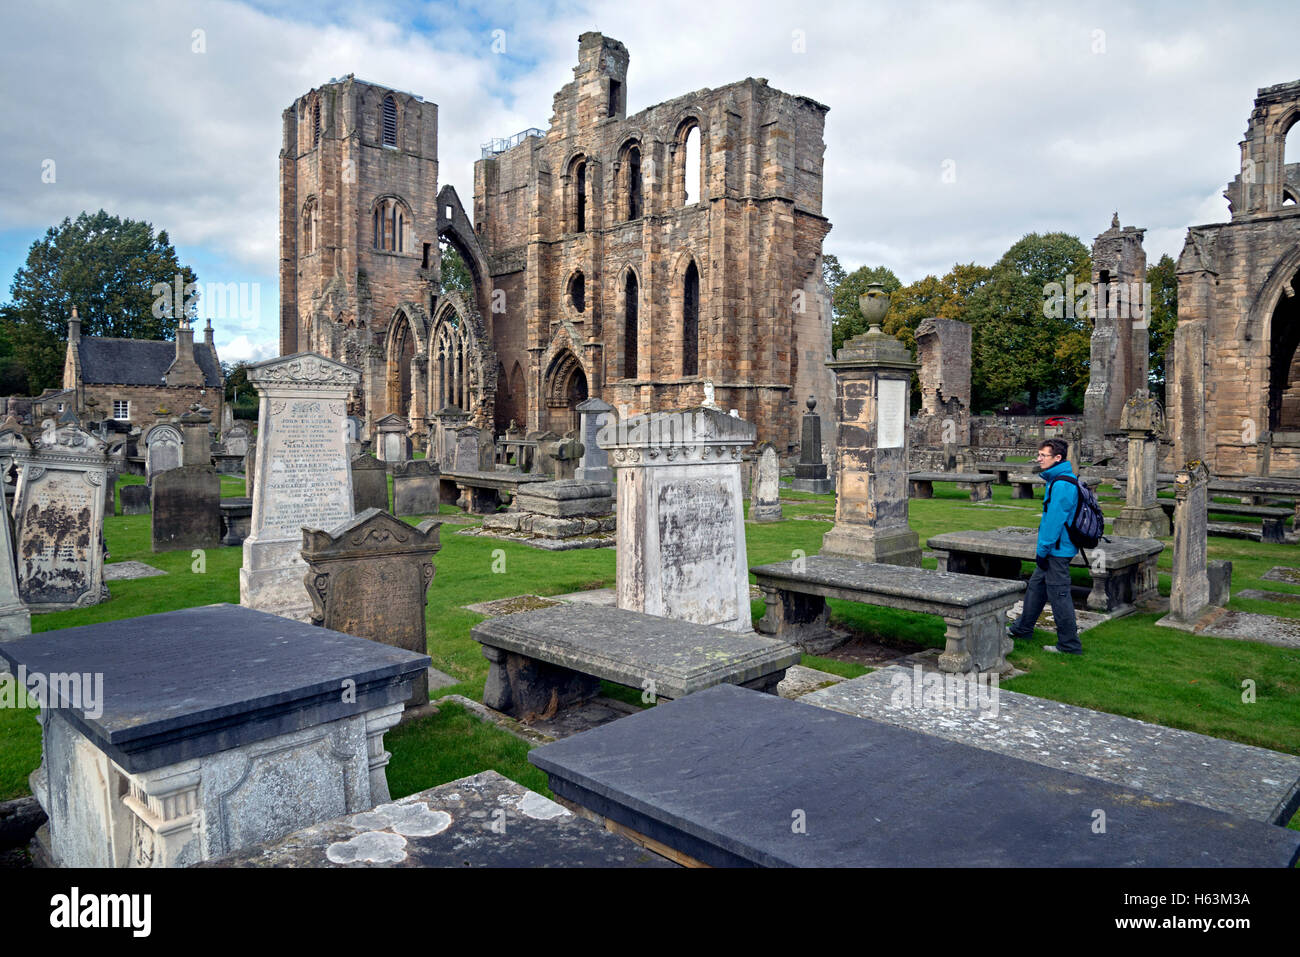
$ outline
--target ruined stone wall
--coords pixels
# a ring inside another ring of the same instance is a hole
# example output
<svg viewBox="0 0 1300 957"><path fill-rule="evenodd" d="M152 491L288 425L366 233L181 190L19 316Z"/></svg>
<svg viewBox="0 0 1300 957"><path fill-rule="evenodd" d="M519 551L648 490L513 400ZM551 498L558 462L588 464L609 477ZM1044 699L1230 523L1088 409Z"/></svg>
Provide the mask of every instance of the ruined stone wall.
<svg viewBox="0 0 1300 957"><path fill-rule="evenodd" d="M829 311L820 275L822 241L830 227L821 211L824 105L772 89L763 79L749 79L714 90L701 90L626 116L626 48L591 32L581 37L575 79L557 92L549 131L475 165L475 224L492 266L494 286L506 290L505 318L497 314L494 344L507 375L517 361L527 372L529 429L556 427L565 417L558 375L575 381L569 352L576 358L588 391L627 413L699 403L706 379L714 382L718 404L757 424L759 436L787 454L799 444L799 412L809 392L830 409L831 376L822 366L829 351ZM684 370L684 291L687 269L693 261L699 276L698 365L694 375ZM686 137L692 126L699 130L701 169L698 201L686 204ZM635 369L625 328L628 274L636 278ZM629 205L632 146L639 150L642 209L633 217ZM586 221L578 223L580 165ZM574 283L581 274L584 295L575 301Z"/></svg>
<svg viewBox="0 0 1300 957"><path fill-rule="evenodd" d="M1300 80L1259 90L1242 145L1242 169L1225 192L1232 216L1230 223L1191 227L1179 260L1179 318L1167 412L1175 442L1174 463L1202 457L1215 476L1259 475L1265 465L1264 438L1272 439L1267 459L1269 474L1300 476L1300 375L1294 364L1300 309L1300 208L1286 186L1285 139L1300 113Z"/></svg>

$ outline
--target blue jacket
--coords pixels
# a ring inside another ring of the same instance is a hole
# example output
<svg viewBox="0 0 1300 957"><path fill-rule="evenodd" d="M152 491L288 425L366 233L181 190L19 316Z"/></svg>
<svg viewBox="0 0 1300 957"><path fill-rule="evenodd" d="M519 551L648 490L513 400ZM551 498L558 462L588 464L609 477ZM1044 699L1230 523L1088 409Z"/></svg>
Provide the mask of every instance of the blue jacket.
<svg viewBox="0 0 1300 957"><path fill-rule="evenodd" d="M1078 549L1071 540L1066 526L1074 516L1078 502L1078 489L1074 484L1064 481L1053 481L1063 476L1074 476L1069 460L1063 460L1050 468L1043 471L1041 475L1047 485L1037 542L1036 556L1040 557L1049 555L1070 558L1076 555Z"/></svg>

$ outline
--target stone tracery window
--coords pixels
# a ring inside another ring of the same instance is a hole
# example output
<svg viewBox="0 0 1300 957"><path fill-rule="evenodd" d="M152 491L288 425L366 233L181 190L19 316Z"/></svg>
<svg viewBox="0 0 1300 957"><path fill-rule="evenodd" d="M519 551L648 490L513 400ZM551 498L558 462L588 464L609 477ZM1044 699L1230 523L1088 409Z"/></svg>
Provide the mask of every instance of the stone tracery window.
<svg viewBox="0 0 1300 957"><path fill-rule="evenodd" d="M571 161L568 188L571 194L570 201L570 220L573 233L585 233L586 221L586 211L587 165L585 157L580 156Z"/></svg>
<svg viewBox="0 0 1300 957"><path fill-rule="evenodd" d="M411 222L409 209L401 199L390 195L376 200L372 212L372 246L376 249L398 252L405 252L412 240L406 235Z"/></svg>
<svg viewBox="0 0 1300 957"><path fill-rule="evenodd" d="M638 143L632 142L625 147L620 158L620 209L623 220L628 221L643 217L641 151Z"/></svg>

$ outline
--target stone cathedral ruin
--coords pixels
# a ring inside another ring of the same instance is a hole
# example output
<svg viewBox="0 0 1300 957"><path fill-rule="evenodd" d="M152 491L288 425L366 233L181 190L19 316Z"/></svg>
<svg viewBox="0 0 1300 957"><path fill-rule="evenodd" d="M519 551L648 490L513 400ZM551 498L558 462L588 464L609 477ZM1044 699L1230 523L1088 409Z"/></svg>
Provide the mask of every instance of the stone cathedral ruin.
<svg viewBox="0 0 1300 957"><path fill-rule="evenodd" d="M475 169L472 224L454 188L438 183L437 106L419 97L348 76L311 90L284 112L281 160L281 355L312 350L362 370L362 384L352 403L369 427L390 414L401 415L418 443L441 410L453 405L480 428L568 431L578 426L578 403L600 397L624 415L701 404L709 382L719 407L736 410L786 457L798 447L803 404L810 394L831 409L830 304L822 279L822 243L831 226L822 213L825 106L751 78L716 89L701 89L627 116L629 51L598 33L582 34L574 79L556 94L549 129L531 129L485 146ZM439 242L454 246L472 274L474 295L466 298L441 287Z"/></svg>

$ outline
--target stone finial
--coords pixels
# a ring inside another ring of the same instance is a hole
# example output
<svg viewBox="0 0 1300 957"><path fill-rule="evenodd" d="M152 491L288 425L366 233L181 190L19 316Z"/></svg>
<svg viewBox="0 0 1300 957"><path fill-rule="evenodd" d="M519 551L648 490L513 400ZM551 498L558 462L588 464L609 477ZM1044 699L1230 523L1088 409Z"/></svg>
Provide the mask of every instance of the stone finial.
<svg viewBox="0 0 1300 957"><path fill-rule="evenodd" d="M1113 215L1111 224L1111 228L1118 229L1121 225L1119 220L1117 211L1115 211Z"/></svg>
<svg viewBox="0 0 1300 957"><path fill-rule="evenodd" d="M1162 432L1164 427L1164 416L1162 408L1158 400L1148 395L1136 394L1127 400L1121 413L1120 428L1125 431L1142 431L1156 433Z"/></svg>
<svg viewBox="0 0 1300 957"><path fill-rule="evenodd" d="M890 295L884 289L883 284L876 282L868 284L866 292L858 297L860 311L869 326L868 334L882 334L881 324L891 305Z"/></svg>
<svg viewBox="0 0 1300 957"><path fill-rule="evenodd" d="M817 401L814 395L810 395L806 401L806 406L809 414L814 413L817 405Z"/></svg>

